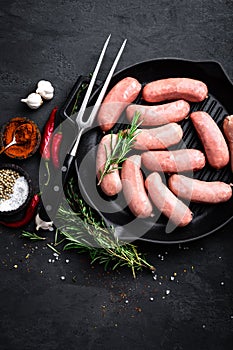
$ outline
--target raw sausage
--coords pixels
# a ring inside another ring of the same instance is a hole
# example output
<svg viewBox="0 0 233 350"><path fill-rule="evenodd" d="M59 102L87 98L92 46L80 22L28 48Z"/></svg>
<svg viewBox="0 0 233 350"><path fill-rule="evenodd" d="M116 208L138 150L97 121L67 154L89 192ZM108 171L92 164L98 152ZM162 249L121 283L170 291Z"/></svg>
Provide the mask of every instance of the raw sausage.
<svg viewBox="0 0 233 350"><path fill-rule="evenodd" d="M96 170L98 181L100 178L102 170L103 171L106 161L107 158L106 151L108 155L111 151L111 147L114 147L117 141L118 136L115 134L108 134L103 137L98 147L96 159ZM121 191L122 189L122 184L120 179L119 172L116 168L115 170L114 170L110 173L106 174L100 184L102 191L109 196L111 196L115 195Z"/></svg>
<svg viewBox="0 0 233 350"><path fill-rule="evenodd" d="M148 106L133 104L127 107L126 112L127 117L130 122L132 121L135 112L137 111L141 113L139 120L142 126L157 126L167 124L173 122L177 122L183 120L188 114L190 110L190 106L189 103L183 100L179 100L161 105L152 106Z"/></svg>
<svg viewBox="0 0 233 350"><path fill-rule="evenodd" d="M162 181L161 177L158 173L154 172L148 176L145 183L148 190L149 195L156 207L167 217L171 220L178 226L185 226L189 224L192 220L192 213L188 207L172 193Z"/></svg>
<svg viewBox="0 0 233 350"><path fill-rule="evenodd" d="M141 89L141 84L135 79L131 77L127 77L117 83L110 91L105 98L100 108L97 119L100 126L103 131L107 131L111 129L117 121L125 108L136 99Z"/></svg>
<svg viewBox="0 0 233 350"><path fill-rule="evenodd" d="M183 130L182 130L181 126L175 123L171 123L157 128L145 129L138 129L138 133L135 139L135 142L133 148L140 150L166 149L170 146L174 145L180 142L182 138L183 134Z"/></svg>
<svg viewBox="0 0 233 350"><path fill-rule="evenodd" d="M230 185L220 181L208 182L190 178L182 175L175 174L170 177L168 181L168 185L171 191L177 196L194 202L211 203L217 203L224 202L230 199L232 195L232 190Z"/></svg>
<svg viewBox="0 0 233 350"><path fill-rule="evenodd" d="M233 115L232 115L225 118L223 124L223 130L226 137L228 141L229 151L230 151L231 163L231 169L233 173Z"/></svg>
<svg viewBox="0 0 233 350"><path fill-rule="evenodd" d="M202 111L198 111L191 113L190 117L202 143L209 163L213 168L219 169L223 167L228 164L229 160L229 151L225 140L221 131L218 126L209 114Z"/></svg>
<svg viewBox="0 0 233 350"><path fill-rule="evenodd" d="M201 169L205 166L205 158L204 154L200 151L195 149L180 149L182 150L166 151L150 151L142 153L142 161L145 167L151 171L159 171L171 173L182 172L191 170L195 171Z"/></svg>
<svg viewBox="0 0 233 350"><path fill-rule="evenodd" d="M168 100L183 99L192 102L199 102L205 99L208 93L208 89L206 85L201 81L193 79L187 78L170 78L166 79L162 79L147 84L143 89L142 96L145 101L150 102L159 102Z"/></svg>
<svg viewBox="0 0 233 350"><path fill-rule="evenodd" d="M144 180L140 169L141 163L141 157L138 155L134 155L125 160L122 166L121 175L124 196L129 207L132 213L137 217L141 218L145 218L150 216L152 212L152 206L146 193L144 185Z"/></svg>

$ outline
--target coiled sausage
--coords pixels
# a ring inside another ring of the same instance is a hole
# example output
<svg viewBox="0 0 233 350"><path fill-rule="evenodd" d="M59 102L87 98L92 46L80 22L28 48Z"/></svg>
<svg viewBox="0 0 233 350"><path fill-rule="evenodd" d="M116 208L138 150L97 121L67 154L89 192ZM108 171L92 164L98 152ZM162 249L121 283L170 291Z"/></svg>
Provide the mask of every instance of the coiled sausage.
<svg viewBox="0 0 233 350"><path fill-rule="evenodd" d="M195 149L180 149L182 150L166 151L151 151L145 152L141 155L142 157L142 161L144 166L151 171L155 171L172 173L181 172L192 170L195 171L201 169L205 166L205 158L204 154L200 151Z"/></svg>
<svg viewBox="0 0 233 350"><path fill-rule="evenodd" d="M143 89L142 96L145 101L150 102L159 102L168 100L183 99L192 102L199 102L203 100L207 97L208 91L206 84L201 81L193 79L187 78L169 78L167 79L163 79L151 82L146 85Z"/></svg>
<svg viewBox="0 0 233 350"><path fill-rule="evenodd" d="M176 101L160 105L148 106L133 104L127 107L126 112L127 119L131 122L134 116L135 112L139 112L141 114L139 120L142 126L158 126L166 124L173 122L178 122L184 119L188 114L190 110L190 106L189 103L183 100Z"/></svg>
<svg viewBox="0 0 233 350"><path fill-rule="evenodd" d="M107 154L111 154L110 153L112 149L115 145L117 141L118 136L115 134L108 134L103 137L98 147L96 159L96 171L98 180L100 179L101 173L104 169L107 158ZM115 195L121 191L122 189L122 184L120 178L118 169L114 169L111 173L106 174L103 178L100 184L102 190L106 195L111 196Z"/></svg>
<svg viewBox="0 0 233 350"><path fill-rule="evenodd" d="M101 106L97 117L99 125L103 131L107 131L111 129L117 121L125 108L136 99L141 89L141 85L135 78L127 77L117 83L110 91L105 98Z"/></svg>
<svg viewBox="0 0 233 350"><path fill-rule="evenodd" d="M224 119L223 126L223 130L228 142L229 149L230 153L231 163L231 169L233 173L233 115L230 116L228 116Z"/></svg>
<svg viewBox="0 0 233 350"><path fill-rule="evenodd" d="M180 142L182 138L183 134L183 130L182 130L181 126L175 123L171 123L157 128L145 129L138 129L138 133L135 139L134 148L140 150L167 149L167 148Z"/></svg>
<svg viewBox="0 0 233 350"><path fill-rule="evenodd" d="M168 185L171 191L177 196L194 202L211 203L218 203L227 201L231 198L232 194L232 190L230 185L220 181L208 182L190 178L182 175L175 174L170 177L168 181Z"/></svg>
<svg viewBox="0 0 233 350"><path fill-rule="evenodd" d="M123 193L127 203L132 213L137 217L141 218L145 218L150 216L152 212L152 206L146 193L144 185L144 180L140 169L141 163L141 157L138 155L133 155L124 161L121 172L121 177L123 189Z"/></svg>
<svg viewBox="0 0 233 350"><path fill-rule="evenodd" d="M185 226L189 224L192 220L192 213L188 207L171 192L168 188L162 181L161 177L158 173L154 172L147 177L145 184L148 191L150 197L157 208L177 226Z"/></svg>
<svg viewBox="0 0 233 350"><path fill-rule="evenodd" d="M209 114L202 111L199 111L191 113L190 118L191 119L204 148L206 156L210 165L214 168L219 169L225 166L229 163L229 151L225 140L221 131L218 126Z"/></svg>

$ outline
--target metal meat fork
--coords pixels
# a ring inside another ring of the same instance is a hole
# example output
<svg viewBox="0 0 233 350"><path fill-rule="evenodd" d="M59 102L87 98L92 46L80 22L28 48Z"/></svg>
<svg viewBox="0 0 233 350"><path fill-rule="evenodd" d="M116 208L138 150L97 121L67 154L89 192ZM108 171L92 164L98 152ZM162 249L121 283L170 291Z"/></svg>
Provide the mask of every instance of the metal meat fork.
<svg viewBox="0 0 233 350"><path fill-rule="evenodd" d="M75 139L70 149L65 158L61 171L57 173L55 177L53 177L48 186L42 193L42 199L44 207L40 210L39 215L43 221L54 220L63 194L63 187L66 184L70 170L73 164L76 157L77 152L79 143L82 135L84 131L91 127L97 114L102 101L104 97L109 84L116 67L126 45L127 39L124 40L108 74L106 79L95 104L87 120L84 121L84 114L96 80L103 59L111 36L111 33L107 39L104 45L100 55L94 71L82 104L76 118L77 134Z"/></svg>
<svg viewBox="0 0 233 350"><path fill-rule="evenodd" d="M84 131L91 127L98 112L101 103L104 97L109 84L116 67L120 58L122 54L127 41L127 39L125 39L115 59L109 72L99 95L90 115L86 121L83 120L84 114L94 85L106 50L111 36L110 34L105 43L102 50L93 74L82 104L76 118L76 123L78 131L76 138L71 148L66 157L64 164L62 168L63 176L63 183L66 183L69 170L77 153L78 146L82 135Z"/></svg>

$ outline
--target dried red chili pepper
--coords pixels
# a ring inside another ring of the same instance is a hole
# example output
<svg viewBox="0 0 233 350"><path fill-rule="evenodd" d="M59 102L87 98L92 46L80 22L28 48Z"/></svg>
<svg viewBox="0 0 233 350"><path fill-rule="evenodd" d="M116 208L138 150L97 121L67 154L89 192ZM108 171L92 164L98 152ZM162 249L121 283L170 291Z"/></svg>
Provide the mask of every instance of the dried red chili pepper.
<svg viewBox="0 0 233 350"><path fill-rule="evenodd" d="M23 218L19 220L14 222L10 222L0 221L0 224L11 228L18 228L27 225L31 220L35 214L37 206L38 206L40 199L40 198L39 194L35 194L32 199L27 208L27 209Z"/></svg>
<svg viewBox="0 0 233 350"><path fill-rule="evenodd" d="M40 146L40 152L42 157L45 161L45 165L47 170L48 176L48 177L47 181L45 185L47 185L49 182L50 178L50 174L49 169L48 162L50 159L51 155L50 146L51 148L52 136L54 131L55 123L55 119L58 108L56 106L51 112L49 118L46 123L44 129L43 135Z"/></svg>
<svg viewBox="0 0 233 350"><path fill-rule="evenodd" d="M60 168L60 158L59 160L60 149L62 138L62 132L60 131L53 136L51 151L53 164L56 169Z"/></svg>

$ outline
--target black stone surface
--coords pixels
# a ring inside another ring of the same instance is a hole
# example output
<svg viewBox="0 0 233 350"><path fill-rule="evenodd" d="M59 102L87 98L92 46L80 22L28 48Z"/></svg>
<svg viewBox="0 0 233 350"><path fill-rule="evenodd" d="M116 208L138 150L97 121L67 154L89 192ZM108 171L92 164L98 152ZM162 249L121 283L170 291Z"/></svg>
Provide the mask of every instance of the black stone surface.
<svg viewBox="0 0 233 350"><path fill-rule="evenodd" d="M105 272L100 265L90 266L87 256L71 252L63 252L57 261L45 243L33 243L20 237L21 230L9 230L0 226L0 350L63 349L162 349L170 350L203 349L227 350L233 348L233 253L233 223L218 232L200 241L179 246L162 246L138 243L139 248L156 267L157 281L149 271L139 272L135 281L127 268L112 272ZM233 2L228 0L196 1L181 0L174 2L165 0L141 2L137 0L90 1L60 0L18 1L0 0L0 115L1 125L12 116L26 116L32 118L42 129L50 111L56 105L60 106L65 100L78 75L91 73L103 42L111 31L112 39L99 78L104 78L123 39L128 37L128 43L117 69L119 69L143 60L161 57L177 57L195 60L214 60L220 62L231 79L233 79L232 55L233 51ZM36 82L41 79L50 80L55 87L55 98L36 111L30 110L19 100L36 89ZM31 174L35 190L37 189L39 154L30 159L16 162ZM1 155L0 161L13 161ZM169 279L174 273L178 274L173 282ZM53 233L48 233L48 240L53 240ZM49 259L55 259L55 263L49 263Z"/></svg>

